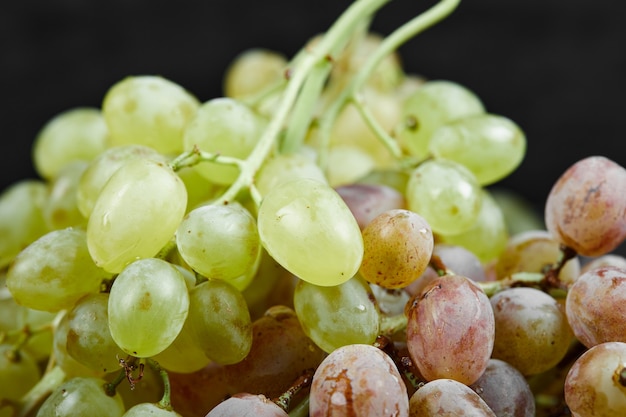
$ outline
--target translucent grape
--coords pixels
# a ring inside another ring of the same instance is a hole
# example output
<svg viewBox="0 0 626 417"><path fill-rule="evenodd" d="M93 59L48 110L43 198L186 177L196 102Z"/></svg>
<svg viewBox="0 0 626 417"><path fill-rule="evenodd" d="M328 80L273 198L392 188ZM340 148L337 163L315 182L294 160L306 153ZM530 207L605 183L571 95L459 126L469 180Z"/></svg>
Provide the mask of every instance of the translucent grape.
<svg viewBox="0 0 626 417"><path fill-rule="evenodd" d="M253 336L251 318L243 295L235 288L227 282L219 280L211 280L197 285L190 293L190 303L188 321L197 344L209 359L222 364L236 363L244 359L251 349Z"/></svg>
<svg viewBox="0 0 626 417"><path fill-rule="evenodd" d="M419 277L429 264L435 242L429 225L421 216L414 212L402 209L387 210L375 218L367 225L363 231L364 253L359 272L362 277L369 282L388 288L403 288Z"/></svg>
<svg viewBox="0 0 626 417"><path fill-rule="evenodd" d="M105 381L97 378L75 377L68 380L55 389L48 398L44 401L36 415L38 417L68 417L81 416L120 417L125 413L123 402L118 393L113 396L107 395L103 387Z"/></svg>
<svg viewBox="0 0 626 417"><path fill-rule="evenodd" d="M564 392L565 400L573 416L586 416L609 417L625 415L626 411L626 397L624 393L625 385L626 343L620 342L605 342L592 347L585 352L574 362L565 379Z"/></svg>
<svg viewBox="0 0 626 417"><path fill-rule="evenodd" d="M559 242L573 249L578 253L585 256L599 256L614 250L626 237L626 194L614 191L626 188L626 169L608 158L600 156L592 156L580 160L568 168L554 184L548 196L545 207L545 222L548 230Z"/></svg>
<svg viewBox="0 0 626 417"><path fill-rule="evenodd" d="M84 227L88 220L83 216L78 207L77 198L77 191L81 177L87 167L87 162L83 161L75 161L64 166L50 182L50 189L47 200L44 206L43 213L48 229L53 230L62 229L68 227Z"/></svg>
<svg viewBox="0 0 626 417"><path fill-rule="evenodd" d="M163 370L185 374L198 371L208 365L211 361L205 354L196 337L190 324L189 315L179 333L172 343L161 352L152 358L158 363Z"/></svg>
<svg viewBox="0 0 626 417"><path fill-rule="evenodd" d="M202 151L220 153L218 154L245 159L255 146L265 124L264 119L240 101L232 98L221 97L212 99L202 104L185 130L184 137L184 143L185 149L190 150L196 147ZM239 172L237 167L211 162L204 162L193 166L202 176L215 183L226 185L231 184L236 178Z"/></svg>
<svg viewBox="0 0 626 417"><path fill-rule="evenodd" d="M260 205L257 221L259 234L263 245L273 258L289 271L300 278L316 285L337 285L348 280L356 274L362 260L363 252L363 242L360 229L350 210L336 191L326 184L312 179L299 179L284 183L267 194Z"/></svg>
<svg viewBox="0 0 626 417"><path fill-rule="evenodd" d="M100 369L91 368L83 364L70 355L67 349L68 343L68 336L70 331L68 314L63 314L63 317L59 320L54 329L52 350L51 355L53 355L55 362L64 372L68 378L77 377L104 377L105 373Z"/></svg>
<svg viewBox="0 0 626 417"><path fill-rule="evenodd" d="M360 344L351 344L337 349L328 355L315 371L310 391L310 399L309 408L311 417L317 417L330 415L337 416L373 416L393 415L400 417L409 415L408 408L408 398L406 387L398 370L389 356L375 346Z"/></svg>
<svg viewBox="0 0 626 417"><path fill-rule="evenodd" d="M287 61L286 57L275 51L259 48L255 48L244 51L237 55L226 70L223 87L225 96L236 98L241 98L260 93L284 79L287 66Z"/></svg>
<svg viewBox="0 0 626 417"><path fill-rule="evenodd" d="M261 245L255 218L240 203L234 202L227 205L217 203L199 206L188 213L177 228L176 235L176 241L178 250L181 256L190 267L205 277L219 279L232 279L244 274L255 265L257 259L260 255Z"/></svg>
<svg viewBox="0 0 626 417"><path fill-rule="evenodd" d="M468 230L472 227L479 216L482 203L482 192L473 174L461 165L451 161L439 160L431 160L424 162L414 169L407 184L406 193L408 208L424 217L434 232L449 235L459 234Z"/></svg>
<svg viewBox="0 0 626 417"><path fill-rule="evenodd" d="M461 118L442 125L434 131L430 141L429 149L435 158L452 160L465 166L476 176L478 183L482 186L494 183L506 177L517 168L524 158L526 147L526 137L517 124L505 117L497 115L484 113Z"/></svg>
<svg viewBox="0 0 626 417"><path fill-rule="evenodd" d="M422 375L429 381L441 378L450 378L465 384L470 384L476 381L486 369L493 349L495 332L494 316L489 300L481 288L469 278L458 275L445 275L432 280L407 306L408 321L407 326L407 347L411 357Z"/></svg>
<svg viewBox="0 0 626 417"><path fill-rule="evenodd" d="M88 218L92 211L98 197L103 187L113 174L118 169L128 160L138 158L143 158L152 159L159 162L166 163L168 158L151 147L140 145L121 145L109 148L100 154L90 162L80 179L76 193L76 197L78 208L85 218Z"/></svg>
<svg viewBox="0 0 626 417"><path fill-rule="evenodd" d="M122 417L183 417L174 410L164 408L154 403L141 403L132 407L125 412Z"/></svg>
<svg viewBox="0 0 626 417"><path fill-rule="evenodd" d="M149 159L140 158L129 160L113 174L102 190L90 216L87 228L87 238L89 251L97 265L110 272L118 273L127 265L136 259L152 257L173 237L186 211L187 194L183 181L167 166Z"/></svg>
<svg viewBox="0 0 626 417"><path fill-rule="evenodd" d="M72 162L79 161L89 162L106 149L108 138L108 130L100 109L88 107L78 107L70 109L58 114L48 121L38 133L32 146L33 163L38 174L43 178L48 180L56 177L63 167Z"/></svg>
<svg viewBox="0 0 626 417"><path fill-rule="evenodd" d="M41 372L35 360L27 351L17 350L11 345L4 343L0 345L0 387L2 387L2 391L0 391L0 401L3 399L17 401L33 387L39 380L41 376Z"/></svg>
<svg viewBox="0 0 626 417"><path fill-rule="evenodd" d="M10 186L0 194L0 236L0 268L6 267L22 249L49 231L44 220L43 211L48 191L46 183L36 180L22 180Z"/></svg>
<svg viewBox="0 0 626 417"><path fill-rule="evenodd" d="M436 243L433 249L433 255L437 256L446 268L455 274L465 276L476 282L483 282L487 280L485 269L480 260L474 253L462 246L454 245L443 243Z"/></svg>
<svg viewBox="0 0 626 417"><path fill-rule="evenodd" d="M480 417L496 417L496 415L479 395L467 386L455 380L442 378L428 382L417 390L411 397L409 405L410 409L410 416L442 416L453 417L457 416Z"/></svg>
<svg viewBox="0 0 626 417"><path fill-rule="evenodd" d="M247 417L288 417L287 413L275 403L263 395L258 395L243 393L233 396L220 403L207 414L206 417L230 417L234 416Z"/></svg>
<svg viewBox="0 0 626 417"><path fill-rule="evenodd" d="M17 302L30 308L53 312L72 307L76 301L85 295L98 292L102 281L111 276L95 265L88 252L85 230L69 228L50 232L33 242L18 255L8 272L6 284Z"/></svg>
<svg viewBox="0 0 626 417"><path fill-rule="evenodd" d="M297 284L294 296L294 307L304 331L320 348L329 353L341 346L357 343L366 344L372 344L380 332L380 313L371 289L367 283L359 274L341 284L334 286L318 286L302 280Z"/></svg>
<svg viewBox="0 0 626 417"><path fill-rule="evenodd" d="M495 342L492 356L510 364L526 376L540 373L553 367L564 357L570 345L572 334L565 315L557 301L549 295L537 289L525 287L517 287L500 291L490 298L495 318Z"/></svg>
<svg viewBox="0 0 626 417"><path fill-rule="evenodd" d="M400 191L387 185L379 184L372 184L354 183L334 188L346 203L350 209L361 229L364 229L367 224L380 214L388 210L397 209L406 209L406 202L404 196Z"/></svg>
<svg viewBox="0 0 626 417"><path fill-rule="evenodd" d="M613 266L605 266L592 269L581 275L569 288L565 304L567 317L569 323L578 340L589 348L600 343L617 341L626 343L626 336L623 325L626 314L626 269Z"/></svg>
<svg viewBox="0 0 626 417"><path fill-rule="evenodd" d="M413 155L419 158L425 158L428 154L431 138L436 129L444 124L464 117L481 114L485 112L484 106L480 100L472 91L457 83L446 80L431 80L425 82L408 97L403 104L401 124L397 128L396 134L400 142Z"/></svg>
<svg viewBox="0 0 626 417"><path fill-rule="evenodd" d="M189 304L189 296L183 276L175 267L165 261L154 258L146 258L131 263L117 276L111 288L108 306L108 316L111 335L118 346L128 354L137 357L151 357L161 352L171 344L180 332L188 314ZM158 331L154 330L158 324Z"/></svg>
<svg viewBox="0 0 626 417"><path fill-rule="evenodd" d="M356 145L338 145L329 149L328 156L328 166L326 170L326 175L328 179L328 183L333 187L350 184L363 177L376 168L376 161L374 157Z"/></svg>
<svg viewBox="0 0 626 417"><path fill-rule="evenodd" d="M108 89L102 103L102 113L110 133L109 147L133 144L149 146L164 154L175 154L183 151L183 131L195 114L200 104L195 97L178 84L159 76L144 76L129 76L119 81Z"/></svg>

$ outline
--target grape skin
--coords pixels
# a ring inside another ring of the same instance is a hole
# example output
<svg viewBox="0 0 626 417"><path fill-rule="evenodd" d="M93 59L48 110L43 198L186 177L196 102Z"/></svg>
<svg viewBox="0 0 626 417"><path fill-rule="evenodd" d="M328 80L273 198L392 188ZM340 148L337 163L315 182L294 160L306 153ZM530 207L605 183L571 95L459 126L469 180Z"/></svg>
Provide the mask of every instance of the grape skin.
<svg viewBox="0 0 626 417"><path fill-rule="evenodd" d="M205 417L230 417L234 416L247 417L288 417L287 413L272 401L263 395L257 395L245 393L240 393L231 397L219 404L208 413Z"/></svg>
<svg viewBox="0 0 626 417"><path fill-rule="evenodd" d="M416 391L410 398L410 417L434 416L453 417L496 417L496 415L483 400L479 395L467 386L455 380L442 378L431 381L427 383Z"/></svg>

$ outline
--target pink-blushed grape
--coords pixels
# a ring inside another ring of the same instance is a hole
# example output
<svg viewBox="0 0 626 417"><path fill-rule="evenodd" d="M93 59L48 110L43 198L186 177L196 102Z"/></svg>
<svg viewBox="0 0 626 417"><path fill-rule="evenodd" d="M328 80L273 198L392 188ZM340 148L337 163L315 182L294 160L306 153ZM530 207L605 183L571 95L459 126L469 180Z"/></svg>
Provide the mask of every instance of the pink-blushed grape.
<svg viewBox="0 0 626 417"><path fill-rule="evenodd" d="M241 393L233 396L220 403L207 414L206 417L230 417L234 416L245 417L288 417L287 413L275 403L262 394L257 395L246 393Z"/></svg>
<svg viewBox="0 0 626 417"><path fill-rule="evenodd" d="M496 415L479 395L466 385L458 381L444 378L431 381L427 383L416 391L410 398L410 417L435 416L458 417L464 416L475 417L496 417Z"/></svg>

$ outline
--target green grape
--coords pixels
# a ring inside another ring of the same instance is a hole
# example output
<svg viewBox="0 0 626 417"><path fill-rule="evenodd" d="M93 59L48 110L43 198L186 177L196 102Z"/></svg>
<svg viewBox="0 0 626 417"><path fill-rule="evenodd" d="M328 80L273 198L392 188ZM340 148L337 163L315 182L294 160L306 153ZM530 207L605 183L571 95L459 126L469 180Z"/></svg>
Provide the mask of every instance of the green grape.
<svg viewBox="0 0 626 417"><path fill-rule="evenodd" d="M110 333L108 322L108 304L109 294L105 293L89 294L80 299L68 313L68 329L66 347L68 354L82 364L94 370L107 373L119 370L119 358L126 357L125 353L115 343Z"/></svg>
<svg viewBox="0 0 626 417"><path fill-rule="evenodd" d="M186 374L198 371L208 365L212 361L205 355L204 351L196 339L190 321L189 314L179 333L172 343L165 349L161 352L152 358L159 363L160 367L168 371ZM190 300L190 315L192 310L191 299Z"/></svg>
<svg viewBox="0 0 626 417"><path fill-rule="evenodd" d="M103 387L106 381L98 378L79 377L75 377L68 380L55 389L51 394L43 403L37 413L35 417L64 417L87 416L110 417L121 417L125 411L122 399L118 393L113 396L108 396Z"/></svg>
<svg viewBox="0 0 626 417"><path fill-rule="evenodd" d="M360 275L356 275L351 279L339 285L327 287L318 286L305 281L298 282L294 295L294 307L304 331L320 348L329 353L341 346L357 343L362 344L370 344L374 342L380 331L381 314L371 289L366 281Z"/></svg>
<svg viewBox="0 0 626 417"><path fill-rule="evenodd" d="M161 407L157 404L153 403L141 403L132 407L125 412L122 417L183 417L173 410L169 410L165 408Z"/></svg>
<svg viewBox="0 0 626 417"><path fill-rule="evenodd" d="M3 399L17 401L33 387L40 379L41 373L35 360L27 351L17 350L12 346L8 344L0 344L0 387L3 387L0 391L0 401Z"/></svg>
<svg viewBox="0 0 626 417"><path fill-rule="evenodd" d="M286 57L278 52L266 49L255 48L246 50L237 55L225 71L224 84L223 88L225 96L235 98L242 98L260 93L271 87L278 82L285 79L285 71L288 65Z"/></svg>
<svg viewBox="0 0 626 417"><path fill-rule="evenodd" d="M428 156L431 138L435 130L446 123L465 117L485 113L484 106L478 97L471 91L465 87L454 82L445 80L431 80L425 82L404 101L400 125L396 128L396 136L401 144L414 156L422 159Z"/></svg>
<svg viewBox="0 0 626 417"><path fill-rule="evenodd" d="M87 240L90 253L97 265L110 272L118 273L128 264L136 259L152 257L172 238L186 211L187 194L183 181L167 165L148 159L141 158L129 160L113 174L100 193L89 219L87 227Z"/></svg>
<svg viewBox="0 0 626 417"><path fill-rule="evenodd" d="M156 258L148 258L135 261L122 270L115 280L111 288L108 305L108 318L111 335L116 344L128 354L137 357L151 357L163 351L171 344L181 331L189 310L189 295L184 277L174 266L167 262Z"/></svg>
<svg viewBox="0 0 626 417"><path fill-rule="evenodd" d="M50 189L47 201L43 209L44 220L50 230L56 230L68 227L82 227L86 225L87 219L83 216L78 207L77 200L77 191L80 179L87 167L87 162L83 161L75 161L64 166L50 182Z"/></svg>
<svg viewBox="0 0 626 417"><path fill-rule="evenodd" d="M104 377L105 373L101 370L91 368L79 362L70 355L67 349L68 343L68 337L70 329L68 314L64 313L62 317L56 324L53 335L52 355L56 363L64 372L68 378L77 377Z"/></svg>
<svg viewBox="0 0 626 417"><path fill-rule="evenodd" d="M452 235L462 233L470 229L478 218L480 213L482 202L481 189L474 175L463 166L452 161L440 160L430 160L422 163L413 170L407 184L406 193L408 208L425 218L434 232L446 235Z"/></svg>
<svg viewBox="0 0 626 417"><path fill-rule="evenodd" d="M446 243L461 246L471 251L484 263L495 260L504 250L509 236L504 216L499 206L490 195L489 191L481 188L480 193L482 204L477 218L473 226L464 232L456 234L448 235L443 233L439 235L440 241Z"/></svg>
<svg viewBox="0 0 626 417"><path fill-rule="evenodd" d="M43 215L43 208L47 199L48 187L43 181L35 180L22 180L12 185L0 194L0 240L0 269L8 266L21 250L49 231L45 223Z"/></svg>
<svg viewBox="0 0 626 417"><path fill-rule="evenodd" d="M319 165L316 164L315 157L307 154L302 152L285 153L274 155L264 162L255 179L255 185L260 194L264 196L269 192L283 183L298 178L311 178L323 182L327 182L327 178Z"/></svg>
<svg viewBox="0 0 626 417"><path fill-rule="evenodd" d="M312 179L303 178L287 182L269 192L260 205L258 216L258 231L265 249L286 269L303 280L319 285L331 286L341 284L355 275L361 263L363 254L363 242L359 225L340 195L328 185Z"/></svg>
<svg viewBox="0 0 626 417"><path fill-rule="evenodd" d="M500 208L503 214L509 235L513 235L530 230L545 229L544 221L540 212L533 206L531 202L520 194L510 189L496 186L497 187L489 187L489 192Z"/></svg>
<svg viewBox="0 0 626 417"><path fill-rule="evenodd" d="M177 228L176 235L176 244L181 257L191 268L207 278L216 279L234 279L244 274L254 266L260 254L261 246L255 219L238 201L226 205L217 203L199 206L188 213Z"/></svg>
<svg viewBox="0 0 626 417"><path fill-rule="evenodd" d="M88 252L86 234L84 230L71 228L67 228L48 233L26 247L16 258L8 272L6 284L16 301L20 304L34 309L54 312L72 307L76 301L85 295L98 292L102 281L111 276L95 265Z"/></svg>
<svg viewBox="0 0 626 417"><path fill-rule="evenodd" d="M480 185L489 185L504 178L516 169L523 160L526 150L526 138L519 126L509 119L502 116L486 113L461 118L442 125L434 131L430 141L429 150L435 158L448 159L460 163L474 173Z"/></svg>
<svg viewBox="0 0 626 417"><path fill-rule="evenodd" d="M183 134L184 130L197 111L200 104L195 97L179 85L167 79L157 76L129 76L116 83L107 91L102 104L102 113L110 133L109 147L121 145L137 144L149 146L164 154L175 154L183 151Z"/></svg>
<svg viewBox="0 0 626 417"><path fill-rule="evenodd" d="M266 122L251 109L241 102L232 98L220 97L208 101L202 104L184 132L184 147L189 150L196 147L203 151L244 159L249 155L255 146ZM236 178L239 172L237 167L211 162L204 162L193 166L200 174L214 183L226 185L231 184Z"/></svg>
<svg viewBox="0 0 626 417"><path fill-rule="evenodd" d="M192 329L196 342L204 352L208 358L221 364L231 364L239 362L249 353L252 343L252 326L250 314L244 297L237 289L225 281L217 280L210 280L197 285L190 293L190 303L188 320Z"/></svg>
<svg viewBox="0 0 626 417"><path fill-rule="evenodd" d="M331 186L336 187L353 183L367 174L376 168L376 162L372 156L359 147L352 145L338 145L330 148L328 156L328 166L326 172L328 178L328 182Z"/></svg>
<svg viewBox="0 0 626 417"><path fill-rule="evenodd" d="M121 145L110 148L100 154L90 162L87 168L81 177L78 185L76 198L78 207L81 213L87 218L89 217L100 193L105 184L113 174L118 169L127 161L131 159L140 158L152 159L159 162L166 163L167 159L164 155L147 146L134 145Z"/></svg>
<svg viewBox="0 0 626 417"><path fill-rule="evenodd" d="M88 107L79 107L64 111L50 119L37 134L32 149L33 160L36 171L43 179L51 179L57 176L61 169L70 162L81 161L90 161L105 150L108 138L108 130L100 109Z"/></svg>
<svg viewBox="0 0 626 417"><path fill-rule="evenodd" d="M176 172L183 182L187 191L187 212L201 205L206 204L215 199L219 193L223 192L225 187L211 182L200 174L197 170L190 166L179 168Z"/></svg>

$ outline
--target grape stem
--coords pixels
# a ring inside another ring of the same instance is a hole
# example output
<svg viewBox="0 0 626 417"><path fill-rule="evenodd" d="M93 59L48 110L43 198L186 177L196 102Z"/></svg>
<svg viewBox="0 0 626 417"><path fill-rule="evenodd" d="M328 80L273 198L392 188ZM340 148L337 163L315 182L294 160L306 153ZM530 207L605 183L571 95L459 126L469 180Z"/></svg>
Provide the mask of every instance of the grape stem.
<svg viewBox="0 0 626 417"><path fill-rule="evenodd" d="M174 410L171 404L171 387L170 383L169 376L166 370L162 368L158 362L150 358L145 360L149 367L159 374L163 382L163 395L161 399L156 405L161 408L170 411Z"/></svg>
<svg viewBox="0 0 626 417"><path fill-rule="evenodd" d="M282 394L277 398L271 400L276 404L284 410L285 412L289 412L291 407L291 403L295 396L301 393L310 387L315 370L313 369L306 369L300 377L298 377L290 387Z"/></svg>

